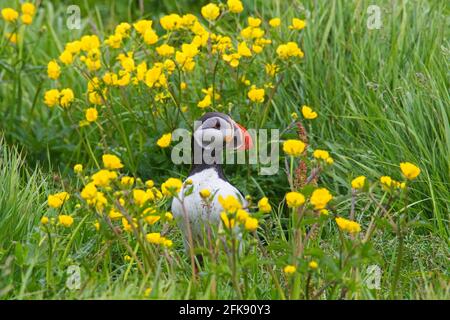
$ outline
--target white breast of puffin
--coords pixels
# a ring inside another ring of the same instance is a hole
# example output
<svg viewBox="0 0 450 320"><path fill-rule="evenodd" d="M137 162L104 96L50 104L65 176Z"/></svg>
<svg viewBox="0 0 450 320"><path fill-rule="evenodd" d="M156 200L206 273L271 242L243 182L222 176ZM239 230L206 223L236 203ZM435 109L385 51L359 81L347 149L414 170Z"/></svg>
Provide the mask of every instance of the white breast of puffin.
<svg viewBox="0 0 450 320"><path fill-rule="evenodd" d="M205 221L209 220L210 222L219 224L220 220L220 213L224 210L218 201L218 196L226 197L231 195L237 198L242 202L244 207L246 207L246 202L239 190L228 182L220 178L217 172L214 168L209 168L188 177L192 182L193 192L184 198L184 204L191 226L193 233L200 232L200 224ZM178 219L182 227L184 227L184 220L183 209L181 203L178 199L173 199L172 206L172 210L174 217ZM199 192L204 189L209 190L214 197L209 207L207 207L204 201L201 197ZM182 187L179 194L181 199L184 191Z"/></svg>

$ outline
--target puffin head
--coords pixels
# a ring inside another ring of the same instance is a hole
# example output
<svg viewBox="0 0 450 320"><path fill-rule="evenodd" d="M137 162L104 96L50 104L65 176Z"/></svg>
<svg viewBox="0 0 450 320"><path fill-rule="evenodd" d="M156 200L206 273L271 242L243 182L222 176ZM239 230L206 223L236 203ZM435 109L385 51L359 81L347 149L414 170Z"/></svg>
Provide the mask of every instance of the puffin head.
<svg viewBox="0 0 450 320"><path fill-rule="evenodd" d="M208 112L202 116L199 120L195 122L194 127L193 139L195 144L206 150L215 148L217 150L227 148L235 150L247 150L253 147L252 138L245 128L236 122L229 116L225 114L217 112Z"/></svg>

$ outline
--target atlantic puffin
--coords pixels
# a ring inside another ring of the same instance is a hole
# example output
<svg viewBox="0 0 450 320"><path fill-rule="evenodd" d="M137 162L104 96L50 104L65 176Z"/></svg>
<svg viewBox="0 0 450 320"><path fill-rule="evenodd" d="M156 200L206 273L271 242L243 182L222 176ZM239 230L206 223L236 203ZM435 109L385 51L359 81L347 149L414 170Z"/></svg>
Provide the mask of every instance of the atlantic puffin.
<svg viewBox="0 0 450 320"><path fill-rule="evenodd" d="M221 226L220 214L224 210L218 200L220 195L224 198L230 195L240 200L245 209L247 205L247 201L240 191L228 181L224 174L222 166L225 149L240 150L249 150L253 145L251 137L245 128L237 123L228 115L217 112L208 112L195 122L192 137L192 167L177 197L172 200L172 211L184 236L184 243L187 251L189 247L187 221L189 221L192 239L194 247L205 244L204 233L205 224ZM200 194L200 190L208 190L213 198L208 206L205 201ZM192 188L188 195L185 195L185 188Z"/></svg>

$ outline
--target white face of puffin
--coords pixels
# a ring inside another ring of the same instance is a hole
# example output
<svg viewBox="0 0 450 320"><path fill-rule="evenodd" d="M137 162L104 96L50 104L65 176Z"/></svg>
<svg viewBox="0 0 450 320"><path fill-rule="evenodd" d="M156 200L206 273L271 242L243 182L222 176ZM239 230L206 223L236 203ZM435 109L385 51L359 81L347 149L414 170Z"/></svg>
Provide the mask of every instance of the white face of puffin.
<svg viewBox="0 0 450 320"><path fill-rule="evenodd" d="M194 132L194 137L196 144L205 150L222 150L224 146L227 148L235 150L249 147L245 145L246 140L245 137L246 131L228 116L220 113L209 113L202 118L206 119L197 126Z"/></svg>

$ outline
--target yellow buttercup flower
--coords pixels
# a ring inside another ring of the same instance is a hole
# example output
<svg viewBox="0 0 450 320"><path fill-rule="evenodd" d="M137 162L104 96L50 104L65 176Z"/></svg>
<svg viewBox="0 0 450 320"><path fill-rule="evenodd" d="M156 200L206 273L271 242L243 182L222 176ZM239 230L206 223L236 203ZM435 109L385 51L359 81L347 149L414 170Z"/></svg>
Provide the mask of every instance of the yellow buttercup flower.
<svg viewBox="0 0 450 320"><path fill-rule="evenodd" d="M308 265L309 267L310 268L314 270L318 268L318 264L317 262L313 260L314 261L310 261Z"/></svg>
<svg viewBox="0 0 450 320"><path fill-rule="evenodd" d="M269 63L265 65L265 70L268 75L272 77L273 77L278 73L279 69L279 67L275 64L269 64Z"/></svg>
<svg viewBox="0 0 450 320"><path fill-rule="evenodd" d="M260 103L264 102L264 100L265 90L262 88L259 89L254 85L253 84L250 90L247 95L250 100L254 102Z"/></svg>
<svg viewBox="0 0 450 320"><path fill-rule="evenodd" d="M64 203L66 201L70 198L70 195L66 192L60 192L58 193L49 195L48 198L48 205L51 207L56 209L61 207Z"/></svg>
<svg viewBox="0 0 450 320"><path fill-rule="evenodd" d="M283 59L287 59L291 57L296 57L303 58L304 54L302 50L298 47L297 43L293 42L287 42L289 43L279 45L276 51L279 57Z"/></svg>
<svg viewBox="0 0 450 320"><path fill-rule="evenodd" d="M121 212L115 209L110 209L109 214L108 212L108 217L112 220L117 220L122 218L123 216Z"/></svg>
<svg viewBox="0 0 450 320"><path fill-rule="evenodd" d="M121 179L121 185L124 186L132 186L134 184L135 180L133 177L125 176L124 175Z"/></svg>
<svg viewBox="0 0 450 320"><path fill-rule="evenodd" d="M49 218L47 216L43 216L40 220L41 224L43 225L47 225L49 222Z"/></svg>
<svg viewBox="0 0 450 320"><path fill-rule="evenodd" d="M353 189L361 189L363 188L365 184L366 178L365 176L359 176L352 180L351 185Z"/></svg>
<svg viewBox="0 0 450 320"><path fill-rule="evenodd" d="M110 185L111 181L117 178L117 174L116 172L102 169L91 176L92 180L96 186L102 187L106 187Z"/></svg>
<svg viewBox="0 0 450 320"><path fill-rule="evenodd" d="M60 103L61 107L66 108L74 101L74 94L72 90L73 89L67 88L60 91Z"/></svg>
<svg viewBox="0 0 450 320"><path fill-rule="evenodd" d="M161 217L157 215L148 215L150 216L146 216L144 219L149 225L153 225L154 224L158 221L159 221Z"/></svg>
<svg viewBox="0 0 450 320"><path fill-rule="evenodd" d="M72 64L73 62L73 54L67 50L65 50L60 54L59 59L60 61L66 65Z"/></svg>
<svg viewBox="0 0 450 320"><path fill-rule="evenodd" d="M175 195L180 191L183 184L181 180L176 178L170 178L167 180L161 186L161 192L166 196L171 196Z"/></svg>
<svg viewBox="0 0 450 320"><path fill-rule="evenodd" d="M120 158L114 155L110 154L104 154L102 157L104 168L112 170L116 169L120 169L123 168L123 164L121 162Z"/></svg>
<svg viewBox="0 0 450 320"><path fill-rule="evenodd" d="M11 8L5 8L1 10L1 13L4 20L8 22L12 22L18 19L19 13L15 10Z"/></svg>
<svg viewBox="0 0 450 320"><path fill-rule="evenodd" d="M201 8L201 13L204 18L208 20L213 21L217 19L217 18L220 14L220 10L218 6L212 3L209 3Z"/></svg>
<svg viewBox="0 0 450 320"><path fill-rule="evenodd" d="M290 140L286 140L283 144L283 151L288 155L296 157L301 156L304 151L306 147L305 143L304 143L300 140L292 139L288 139Z"/></svg>
<svg viewBox="0 0 450 320"><path fill-rule="evenodd" d="M279 18L273 18L269 20L269 25L274 28L278 27L278 25L279 27L281 23L281 19Z"/></svg>
<svg viewBox="0 0 450 320"><path fill-rule="evenodd" d="M7 39L9 41L14 44L16 44L18 39L17 33L11 33L7 32L6 31L5 36Z"/></svg>
<svg viewBox="0 0 450 320"><path fill-rule="evenodd" d="M242 2L239 0L228 0L227 3L228 8L230 12L235 13L240 13L244 10Z"/></svg>
<svg viewBox="0 0 450 320"><path fill-rule="evenodd" d="M305 105L303 106L302 107L302 114L305 119L307 119L311 120L317 118L318 116L317 112L313 111L314 110L310 107Z"/></svg>
<svg viewBox="0 0 450 320"><path fill-rule="evenodd" d="M85 112L85 117L88 122L95 122L97 120L98 116L98 112L96 108L87 108Z"/></svg>
<svg viewBox="0 0 450 320"><path fill-rule="evenodd" d="M154 197L153 193L144 191L145 190L138 189L134 189L133 192L133 198L134 202L137 206L141 207L148 201L150 201L154 199Z"/></svg>
<svg viewBox="0 0 450 320"><path fill-rule="evenodd" d="M170 212L166 212L164 216L166 220L171 221L173 220L173 214Z"/></svg>
<svg viewBox="0 0 450 320"><path fill-rule="evenodd" d="M313 191L310 201L316 210L320 210L325 208L328 202L333 198L330 192L325 188L320 188Z"/></svg>
<svg viewBox="0 0 450 320"><path fill-rule="evenodd" d="M59 224L65 227L69 227L73 224L74 220L73 217L72 217L68 215L60 215L59 214L58 219Z"/></svg>
<svg viewBox="0 0 450 320"><path fill-rule="evenodd" d="M161 238L162 238L160 233L150 233L146 235L146 239L149 243L156 244L160 244L161 242Z"/></svg>
<svg viewBox="0 0 450 320"><path fill-rule="evenodd" d="M400 163L400 168L404 177L409 180L413 180L414 179L419 175L421 171L420 168L413 164L409 162L404 162Z"/></svg>
<svg viewBox="0 0 450 320"><path fill-rule="evenodd" d="M293 18L292 21L292 25L289 26L290 29L299 30L300 30L306 27L306 21L297 18Z"/></svg>
<svg viewBox="0 0 450 320"><path fill-rule="evenodd" d="M259 210L263 213L267 213L271 212L271 205L269 203L269 199L266 197L264 197L258 201L258 206Z"/></svg>
<svg viewBox="0 0 450 320"><path fill-rule="evenodd" d="M160 23L163 29L168 30L173 30L177 29L181 26L182 20L182 18L177 14L172 14L164 16L160 19Z"/></svg>
<svg viewBox="0 0 450 320"><path fill-rule="evenodd" d="M302 193L296 192L290 192L286 194L286 202L289 208L295 208L299 207L305 203L305 198Z"/></svg>
<svg viewBox="0 0 450 320"><path fill-rule="evenodd" d="M83 165L81 164L76 164L73 169L76 174L77 172L77 174L82 172L83 170Z"/></svg>
<svg viewBox="0 0 450 320"><path fill-rule="evenodd" d="M210 197L211 193L208 189L201 189L199 193L202 198L205 199Z"/></svg>
<svg viewBox="0 0 450 320"><path fill-rule="evenodd" d="M261 19L258 18L248 17L247 22L248 20L248 25L251 27L255 28L260 26L261 24Z"/></svg>
<svg viewBox="0 0 450 320"><path fill-rule="evenodd" d="M145 31L152 28L152 21L150 20L140 20L133 24L133 26L138 33L142 35L146 32Z"/></svg>
<svg viewBox="0 0 450 320"><path fill-rule="evenodd" d="M169 45L165 44L162 45L156 48L157 53L162 56L169 56L174 54L175 50L175 48Z"/></svg>
<svg viewBox="0 0 450 320"><path fill-rule="evenodd" d="M249 214L246 210L242 209L238 209L236 212L236 217L239 222L245 223L245 221L249 218Z"/></svg>
<svg viewBox="0 0 450 320"><path fill-rule="evenodd" d="M61 71L60 67L55 60L53 60L49 62L47 66L47 73L49 78L54 79L58 79L61 73Z"/></svg>
<svg viewBox="0 0 450 320"><path fill-rule="evenodd" d="M291 275L297 271L295 270L297 270L295 266L291 265L286 265L288 266L285 266L283 270L286 275Z"/></svg>
<svg viewBox="0 0 450 320"><path fill-rule="evenodd" d="M323 160L327 160L330 156L328 151L323 150L319 149L316 149L313 153L314 158Z"/></svg>
<svg viewBox="0 0 450 320"><path fill-rule="evenodd" d="M59 90L55 89L51 89L47 91L46 92L44 98L44 102L48 107L52 107L59 104L60 93Z"/></svg>
<svg viewBox="0 0 450 320"><path fill-rule="evenodd" d="M21 10L24 15L27 15L34 16L34 15L36 11L35 5L29 2L28 2L21 4Z"/></svg>
<svg viewBox="0 0 450 320"><path fill-rule="evenodd" d="M91 182L86 185L81 192L81 197L86 200L91 200L95 198L98 192L96 186L94 182Z"/></svg>
<svg viewBox="0 0 450 320"><path fill-rule="evenodd" d="M236 213L237 210L242 209L242 205L240 201L235 197L231 195L229 195L225 198L222 197L222 195L219 195L218 200L221 205L226 212L231 213Z"/></svg>
<svg viewBox="0 0 450 320"><path fill-rule="evenodd" d="M168 134L165 134L160 138L157 140L157 145L161 148L165 148L169 147L171 142L172 136L172 134L170 133L166 133Z"/></svg>
<svg viewBox="0 0 450 320"><path fill-rule="evenodd" d="M258 220L255 218L248 217L245 221L245 222L244 226L246 230L253 232L254 231L258 228L259 224Z"/></svg>
<svg viewBox="0 0 450 320"><path fill-rule="evenodd" d="M32 23L33 19L33 17L32 16L27 14L23 14L21 17L21 19L22 23L26 25L30 25Z"/></svg>
<svg viewBox="0 0 450 320"><path fill-rule="evenodd" d="M229 219L229 218L226 212L222 212L220 216L221 216L221 218L222 222L225 227L225 228L230 229L234 227L235 225L235 219Z"/></svg>
<svg viewBox="0 0 450 320"><path fill-rule="evenodd" d="M336 217L335 220L340 230L341 229L343 231L354 234L354 233L358 233L361 231L361 227L359 223L340 217Z"/></svg>

